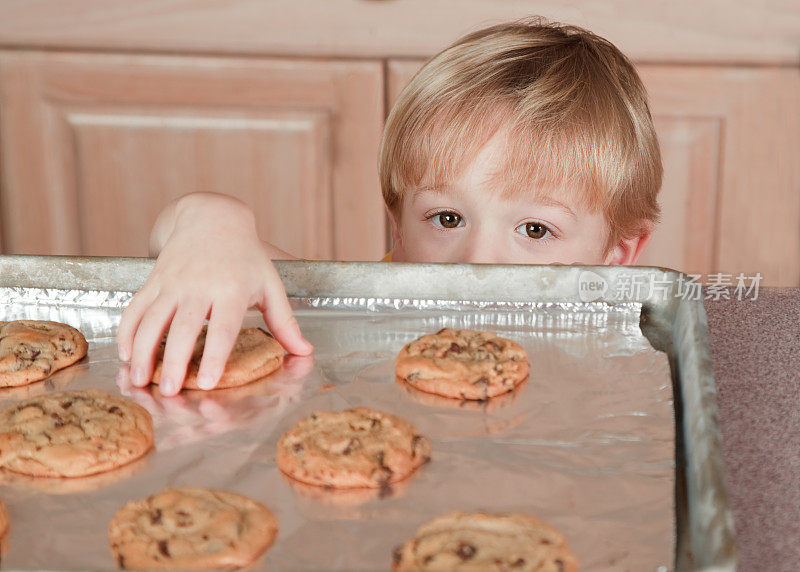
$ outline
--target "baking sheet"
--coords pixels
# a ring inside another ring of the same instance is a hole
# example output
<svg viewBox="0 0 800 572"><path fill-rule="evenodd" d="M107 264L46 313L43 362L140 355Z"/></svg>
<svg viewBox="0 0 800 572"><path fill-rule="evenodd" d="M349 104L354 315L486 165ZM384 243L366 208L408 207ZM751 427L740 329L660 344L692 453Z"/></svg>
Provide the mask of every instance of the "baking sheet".
<svg viewBox="0 0 800 572"><path fill-rule="evenodd" d="M156 449L141 462L112 473L84 479L38 480L6 475L0 490L13 522L2 564L17 569L115 569L107 543L106 526L116 510L127 500L148 496L167 486L208 486L246 494L268 506L280 520L278 541L253 568L332 569L387 569L393 548L412 535L420 524L449 510L521 511L540 517L563 531L585 570L667 570L673 566L675 536L674 427L671 377L666 354L653 349L639 329L641 304L580 304L470 303L399 299L333 298L295 299L296 317L316 351L312 358L290 357L281 371L260 382L238 389L215 392L184 392L178 398L164 399L155 392L131 388L126 382L126 366L117 360L115 334L125 293L0 289L0 315L4 320L24 318L63 321L81 329L90 343L89 358L43 382L0 394L1 405L37 392L93 387L122 392L150 410L156 425ZM433 461L382 499L373 491L339 493L294 485L275 468L275 446L282 433L315 409L336 410L363 404L404 416L433 441ZM483 403L452 401L407 391L393 380L393 358L405 342L443 327L492 329L523 344L532 364L530 380L513 395ZM249 314L245 325L263 325L258 315Z"/></svg>

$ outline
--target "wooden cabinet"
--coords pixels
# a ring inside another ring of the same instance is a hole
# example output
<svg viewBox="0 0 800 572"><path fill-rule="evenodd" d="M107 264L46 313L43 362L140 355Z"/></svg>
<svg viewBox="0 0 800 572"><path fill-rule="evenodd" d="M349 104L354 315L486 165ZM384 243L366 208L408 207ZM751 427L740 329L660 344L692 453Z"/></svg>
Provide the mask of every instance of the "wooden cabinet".
<svg viewBox="0 0 800 572"><path fill-rule="evenodd" d="M2 134L4 191L2 201L4 249L8 252L101 255L146 255L149 230L165 203L190 191L215 191L239 197L254 208L261 236L288 251L308 258L373 260L385 254L383 242L364 238L385 236L384 210L378 187L375 157L384 115L382 64L374 62L191 57L5 51L0 54L0 119Z"/></svg>
<svg viewBox="0 0 800 572"><path fill-rule="evenodd" d="M578 5L542 0L444 0L434 3L418 0L320 0L302 4L281 0L239 0L203 6L155 0L146 3L42 0L28 3L0 3L0 247L5 252L144 256L150 227L162 206L175 197L197 189L236 195L255 208L261 235L284 249L312 259L379 260L387 247L385 219L375 160L382 124L392 102L422 61L466 32L494 23L534 15L584 26L610 39L635 61L647 86L664 159L663 219L640 263L672 267L692 273L763 274L763 285L800 286L800 3L745 0L721 13L716 0L696 0L693 10L676 10L634 0Z"/></svg>
<svg viewBox="0 0 800 572"><path fill-rule="evenodd" d="M641 263L665 265L696 273L761 274L768 285L797 285L800 280L800 75L796 69L780 68L645 65L639 69L647 87L664 158L665 174L661 199L663 219Z"/></svg>

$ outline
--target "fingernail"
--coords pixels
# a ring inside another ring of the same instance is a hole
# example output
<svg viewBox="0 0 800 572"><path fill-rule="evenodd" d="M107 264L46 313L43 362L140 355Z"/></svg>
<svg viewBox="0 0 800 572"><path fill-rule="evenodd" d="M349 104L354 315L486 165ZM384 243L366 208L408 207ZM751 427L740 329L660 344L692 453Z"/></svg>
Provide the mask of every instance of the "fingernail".
<svg viewBox="0 0 800 572"><path fill-rule="evenodd" d="M303 339L304 342L308 351L311 352L314 350L314 346L309 342L305 339Z"/></svg>
<svg viewBox="0 0 800 572"><path fill-rule="evenodd" d="M213 389L216 385L215 381L214 381L213 377L207 374L200 374L197 379L197 384L199 388L205 390L209 390Z"/></svg>
<svg viewBox="0 0 800 572"><path fill-rule="evenodd" d="M159 381L160 388L160 392L164 395L172 395L177 393L177 388L175 382L171 379L162 377Z"/></svg>
<svg viewBox="0 0 800 572"><path fill-rule="evenodd" d="M126 361L124 362L130 361L130 355L126 349L120 348L119 349L119 356L121 361Z"/></svg>
<svg viewBox="0 0 800 572"><path fill-rule="evenodd" d="M146 375L143 369L134 369L132 373L132 385L139 387L143 387L148 384L148 380Z"/></svg>

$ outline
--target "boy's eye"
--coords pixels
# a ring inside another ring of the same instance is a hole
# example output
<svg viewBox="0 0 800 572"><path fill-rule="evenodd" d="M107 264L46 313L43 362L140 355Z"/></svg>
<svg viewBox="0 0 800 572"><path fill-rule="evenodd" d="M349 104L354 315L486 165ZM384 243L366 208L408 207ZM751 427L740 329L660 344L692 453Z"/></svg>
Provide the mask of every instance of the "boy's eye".
<svg viewBox="0 0 800 572"><path fill-rule="evenodd" d="M456 213L447 211L435 214L432 218L435 224L442 227L447 228L455 228L461 225L462 217Z"/></svg>
<svg viewBox="0 0 800 572"><path fill-rule="evenodd" d="M526 234L530 239L544 239L548 234L552 234L549 228L542 223L534 222L528 222L521 225L516 229L518 232Z"/></svg>

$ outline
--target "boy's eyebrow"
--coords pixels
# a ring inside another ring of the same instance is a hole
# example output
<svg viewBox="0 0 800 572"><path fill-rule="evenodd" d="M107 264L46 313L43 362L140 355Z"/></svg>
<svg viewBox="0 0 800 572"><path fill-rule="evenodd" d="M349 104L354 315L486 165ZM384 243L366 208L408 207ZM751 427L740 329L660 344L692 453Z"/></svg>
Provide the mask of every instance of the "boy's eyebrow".
<svg viewBox="0 0 800 572"><path fill-rule="evenodd" d="M417 198L421 194L427 192L433 192L439 194L446 193L450 191L451 187L447 185L439 185L435 186L431 185L425 185L413 189L412 194L412 200Z"/></svg>
<svg viewBox="0 0 800 572"><path fill-rule="evenodd" d="M560 208L563 210L575 220L578 218L575 212L570 206L547 195L543 195L535 197L537 202L544 206L550 206ZM412 190L412 200L417 199L420 194L427 192L432 192L438 194L445 194L453 190L451 186L447 185L424 185Z"/></svg>
<svg viewBox="0 0 800 572"><path fill-rule="evenodd" d="M545 196L536 199L544 206L551 206L558 207L566 211L573 219L577 220L577 216L573 209L566 204L554 199L550 197Z"/></svg>

